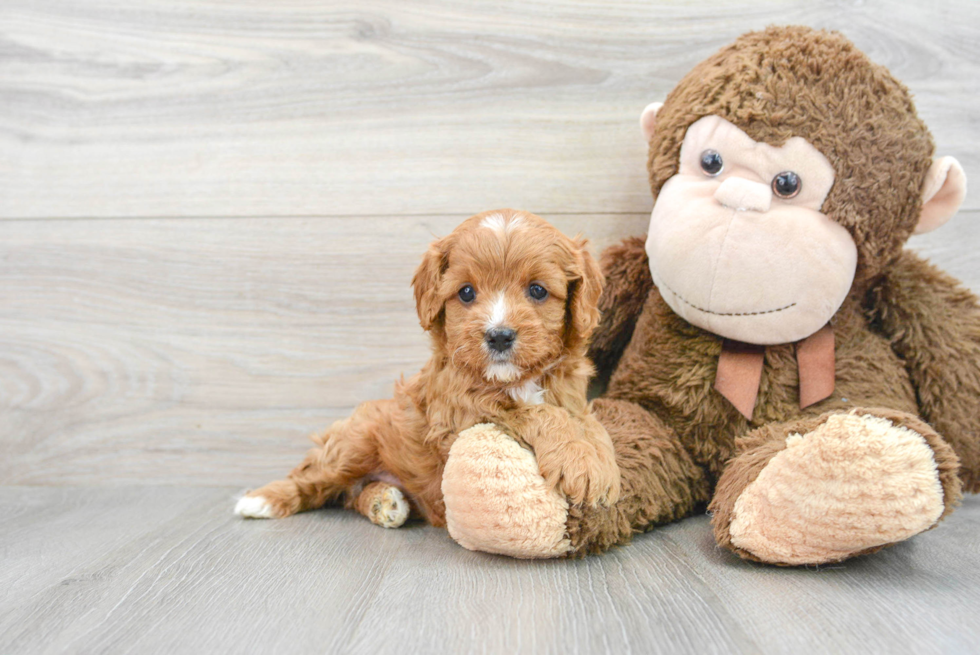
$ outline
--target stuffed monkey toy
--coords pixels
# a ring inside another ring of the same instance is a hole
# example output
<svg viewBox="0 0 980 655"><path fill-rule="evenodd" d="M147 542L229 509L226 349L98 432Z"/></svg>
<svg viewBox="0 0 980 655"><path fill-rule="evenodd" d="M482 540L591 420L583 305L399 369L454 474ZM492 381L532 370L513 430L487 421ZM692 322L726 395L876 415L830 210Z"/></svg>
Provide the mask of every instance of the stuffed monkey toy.
<svg viewBox="0 0 980 655"><path fill-rule="evenodd" d="M709 509L717 543L744 558L780 565L821 564L872 552L934 527L951 512L964 492L980 492L980 307L974 294L903 246L911 235L934 229L953 216L965 197L965 175L952 157L933 159L934 144L905 87L839 34L800 27L775 27L743 36L694 68L661 104L649 105L640 122L649 144L648 172L655 201L647 237L628 239L602 255L606 286L599 305L603 313L590 353L607 388L592 408L613 439L622 476L622 498L610 507L570 506L541 484L534 499L525 492L537 481L533 457L526 451L516 458L505 436L485 425L460 436L451 453L443 484L450 532L463 546L522 557L576 556L602 551L660 523Z"/></svg>

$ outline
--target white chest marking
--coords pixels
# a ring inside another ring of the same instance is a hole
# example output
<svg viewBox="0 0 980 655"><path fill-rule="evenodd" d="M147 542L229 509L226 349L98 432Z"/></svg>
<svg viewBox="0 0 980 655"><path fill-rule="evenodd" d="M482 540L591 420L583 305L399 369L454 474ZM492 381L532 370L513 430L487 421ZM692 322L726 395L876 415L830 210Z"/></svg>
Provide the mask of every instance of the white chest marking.
<svg viewBox="0 0 980 655"><path fill-rule="evenodd" d="M544 404L544 400L545 390L540 386L539 381L536 379L529 381L518 387L512 387L507 389L508 395L515 401L530 405L537 405Z"/></svg>

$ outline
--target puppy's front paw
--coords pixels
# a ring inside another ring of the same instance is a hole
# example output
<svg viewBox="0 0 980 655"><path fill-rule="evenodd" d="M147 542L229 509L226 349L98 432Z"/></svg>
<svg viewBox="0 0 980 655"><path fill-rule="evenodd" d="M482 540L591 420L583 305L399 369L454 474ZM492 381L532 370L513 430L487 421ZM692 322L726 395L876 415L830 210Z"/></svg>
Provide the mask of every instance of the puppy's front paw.
<svg viewBox="0 0 980 655"><path fill-rule="evenodd" d="M619 499L621 482L620 473L612 452L582 440L576 440L543 452L535 452L542 475L549 484L563 492L572 504L579 504L585 502L593 506L600 504L612 505Z"/></svg>

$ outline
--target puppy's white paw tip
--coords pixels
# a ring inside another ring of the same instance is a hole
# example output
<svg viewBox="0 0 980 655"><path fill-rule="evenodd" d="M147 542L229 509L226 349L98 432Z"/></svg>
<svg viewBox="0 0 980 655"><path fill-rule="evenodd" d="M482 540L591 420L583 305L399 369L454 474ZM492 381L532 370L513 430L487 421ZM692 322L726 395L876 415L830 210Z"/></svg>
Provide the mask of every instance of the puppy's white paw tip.
<svg viewBox="0 0 980 655"><path fill-rule="evenodd" d="M275 518L275 514L272 506L264 497L258 496L244 496L237 503L234 511L236 515L247 518Z"/></svg>

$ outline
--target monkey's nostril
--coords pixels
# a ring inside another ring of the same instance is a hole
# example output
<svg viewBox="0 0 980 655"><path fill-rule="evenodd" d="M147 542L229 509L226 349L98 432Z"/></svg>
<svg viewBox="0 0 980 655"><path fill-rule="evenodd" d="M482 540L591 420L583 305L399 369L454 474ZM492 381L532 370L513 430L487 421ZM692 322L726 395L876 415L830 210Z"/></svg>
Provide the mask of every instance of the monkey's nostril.
<svg viewBox="0 0 980 655"><path fill-rule="evenodd" d="M511 348L516 338L516 331L508 328L495 328L488 330L485 334L485 340L489 348L494 351L502 353Z"/></svg>

